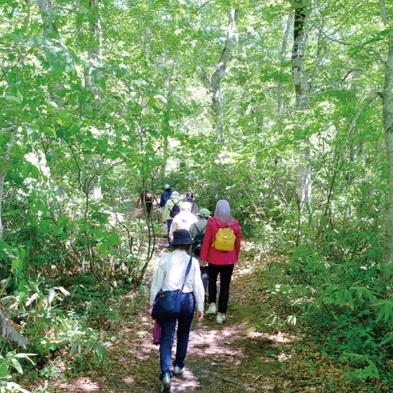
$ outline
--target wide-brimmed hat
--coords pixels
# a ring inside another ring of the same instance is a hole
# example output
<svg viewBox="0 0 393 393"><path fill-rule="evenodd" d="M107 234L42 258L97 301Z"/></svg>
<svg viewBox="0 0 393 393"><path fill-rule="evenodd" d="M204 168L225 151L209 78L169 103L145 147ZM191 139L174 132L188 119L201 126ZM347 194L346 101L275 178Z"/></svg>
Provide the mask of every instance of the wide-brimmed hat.
<svg viewBox="0 0 393 393"><path fill-rule="evenodd" d="M190 212L192 208L192 204L193 203L185 201L187 202L182 202L180 208L181 211L186 211Z"/></svg>
<svg viewBox="0 0 393 393"><path fill-rule="evenodd" d="M198 211L197 215L202 216L200 217L210 218L211 214L209 210L205 208L203 208Z"/></svg>
<svg viewBox="0 0 393 393"><path fill-rule="evenodd" d="M173 246L180 245L189 245L193 243L193 241L191 235L189 231L185 229L179 229L173 232L174 241L170 244Z"/></svg>
<svg viewBox="0 0 393 393"><path fill-rule="evenodd" d="M180 196L179 192L175 191L173 191L171 195L171 197L175 197L179 198Z"/></svg>

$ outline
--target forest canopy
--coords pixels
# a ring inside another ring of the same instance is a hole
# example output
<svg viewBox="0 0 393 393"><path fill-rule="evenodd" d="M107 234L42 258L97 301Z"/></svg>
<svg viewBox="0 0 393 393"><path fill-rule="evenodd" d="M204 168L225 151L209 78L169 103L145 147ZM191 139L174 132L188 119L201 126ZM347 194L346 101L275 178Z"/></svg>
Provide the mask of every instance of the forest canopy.
<svg viewBox="0 0 393 393"><path fill-rule="evenodd" d="M152 222L133 215L135 202L142 189L151 189L158 197L166 182L181 193L193 191L199 206L214 210L216 200L229 199L234 216L240 221L246 239L254 244L259 253L285 257L291 285L317 288L320 309L339 307L369 310L376 344L384 345L385 353L391 354L392 311L390 282L393 253L393 4L384 0L315 1L307 0L238 1L152 0L147 1L75 0L0 0L0 160L0 274L5 314L32 325L31 307L39 307L30 296L46 299L46 307L69 296L73 285L93 279L112 291L124 284L141 285L162 231L158 212ZM379 368L385 359L374 353L361 361ZM385 379L374 370L365 376Z"/></svg>

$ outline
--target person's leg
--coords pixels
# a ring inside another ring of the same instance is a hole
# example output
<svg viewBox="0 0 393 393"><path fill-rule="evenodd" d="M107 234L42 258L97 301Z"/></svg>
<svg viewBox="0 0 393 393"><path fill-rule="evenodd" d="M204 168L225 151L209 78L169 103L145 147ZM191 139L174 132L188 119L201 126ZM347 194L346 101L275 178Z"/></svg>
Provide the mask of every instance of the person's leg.
<svg viewBox="0 0 393 393"><path fill-rule="evenodd" d="M208 267L209 277L208 287L209 291L209 303L216 303L217 291L217 279L219 271L219 265L216 265L209 263Z"/></svg>
<svg viewBox="0 0 393 393"><path fill-rule="evenodd" d="M174 336L177 319L173 318L169 320L160 320L161 327L160 344L160 364L161 370L160 379L162 379L168 372L172 377L171 368L172 348L174 340Z"/></svg>
<svg viewBox="0 0 393 393"><path fill-rule="evenodd" d="M172 245L171 244L169 236L171 225L173 220L171 219L169 220L167 220L167 232L168 246Z"/></svg>
<svg viewBox="0 0 393 393"><path fill-rule="evenodd" d="M220 290L218 306L218 313L224 314L227 312L227 308L229 297L229 291L231 279L233 271L234 266L233 264L231 265L224 265L220 266Z"/></svg>
<svg viewBox="0 0 393 393"><path fill-rule="evenodd" d="M152 218L152 203L146 203L147 217L150 222Z"/></svg>
<svg viewBox="0 0 393 393"><path fill-rule="evenodd" d="M194 314L195 306L195 302L194 297L192 293L186 293L182 295L184 299L182 301L181 310L178 318L177 339L177 343L176 356L173 365L177 366L181 369L185 368L184 367L184 360L186 356L188 347L189 337L191 325Z"/></svg>
<svg viewBox="0 0 393 393"><path fill-rule="evenodd" d="M208 266L204 266L206 267L200 267L201 275L202 280L205 292L206 294L207 288L209 275L208 277Z"/></svg>

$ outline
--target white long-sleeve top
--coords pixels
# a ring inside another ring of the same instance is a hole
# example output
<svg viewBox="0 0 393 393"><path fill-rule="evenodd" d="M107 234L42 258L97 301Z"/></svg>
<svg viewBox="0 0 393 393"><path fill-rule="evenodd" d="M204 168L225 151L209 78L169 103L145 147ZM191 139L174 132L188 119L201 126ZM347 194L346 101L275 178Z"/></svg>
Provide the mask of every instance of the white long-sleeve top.
<svg viewBox="0 0 393 393"><path fill-rule="evenodd" d="M176 250L172 252L165 254L160 258L157 269L152 282L150 294L150 305L152 305L157 294L160 290L167 291L180 289L183 283L187 267L190 257L184 250ZM205 294L200 272L199 263L197 259L193 257L191 267L182 291L185 293L193 292L195 298L197 310L200 311L204 311L204 298Z"/></svg>

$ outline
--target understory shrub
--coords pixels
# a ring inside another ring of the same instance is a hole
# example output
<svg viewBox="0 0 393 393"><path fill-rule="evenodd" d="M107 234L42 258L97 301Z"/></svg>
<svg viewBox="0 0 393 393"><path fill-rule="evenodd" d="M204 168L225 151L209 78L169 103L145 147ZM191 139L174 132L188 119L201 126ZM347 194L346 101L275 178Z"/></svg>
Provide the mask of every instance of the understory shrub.
<svg viewBox="0 0 393 393"><path fill-rule="evenodd" d="M336 263L321 256L315 250L304 247L295 251L288 263L273 265L270 270L272 282L269 292L272 296L279 298L282 305L280 319L292 324L301 324L306 339L312 341L325 357L341 362L347 370L347 376L349 380L366 383L371 391L377 391L377 386L383 387L382 391L390 391L393 387L392 373L393 369L391 361L393 354L393 300L390 296L390 282L382 277L391 277L391 267L383 268L371 261L357 262L353 260Z"/></svg>

